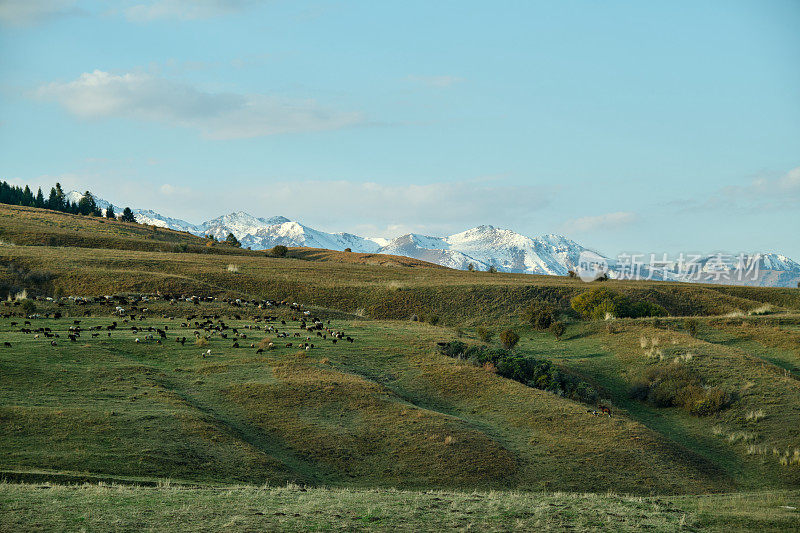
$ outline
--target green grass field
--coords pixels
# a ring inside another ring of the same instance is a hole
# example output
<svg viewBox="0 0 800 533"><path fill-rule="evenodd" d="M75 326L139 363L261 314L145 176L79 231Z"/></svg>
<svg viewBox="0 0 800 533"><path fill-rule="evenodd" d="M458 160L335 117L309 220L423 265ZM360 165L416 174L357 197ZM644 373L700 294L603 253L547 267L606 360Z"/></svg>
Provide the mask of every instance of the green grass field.
<svg viewBox="0 0 800 533"><path fill-rule="evenodd" d="M402 258L298 249L285 258L219 246L209 253L202 239L183 234L31 209L0 206L0 287L9 297L0 307L0 371L0 517L0 529L159 529L177 519L189 529L387 529L416 524L412 529L637 529L796 529L800 473L800 289L759 289L649 282L608 282L603 285L635 299L663 305L670 317L585 321L570 310L569 299L593 286L566 278L453 271ZM440 354L436 343L458 340L479 346L478 326L495 332L510 327L522 337L513 354L545 360L595 386L613 416L594 415L598 408L502 377L494 370ZM723 390L731 401L724 409L704 416L633 399L628 392L639 377L668 364L689 370L705 387ZM532 302L546 302L556 307L567 327L561 340L524 322L523 309ZM113 316L115 303L69 298L148 294L151 301L137 303L136 320ZM334 342L299 327L305 311L354 339ZM302 308L240 306L234 299L298 302ZM67 336L77 320L82 331L73 343ZM194 304L177 296L217 297ZM691 315L698 325L692 336L685 320ZM24 294L36 308L23 311ZM195 344L195 332L208 340Z"/></svg>
<svg viewBox="0 0 800 533"><path fill-rule="evenodd" d="M411 491L368 489L309 489L299 486L273 487L179 487L165 481L155 487L138 487L103 483L67 486L55 484L0 484L0 501L6 512L0 515L0 528L7 531L27 529L66 530L130 530L173 531L178 523L183 530L202 531L238 530L317 531L343 530L352 531L390 530L413 531L468 530L483 531L535 530L539 531L590 530L629 531L792 531L800 527L800 516L796 510L800 497L797 491L686 497L638 497L603 494L493 492Z"/></svg>

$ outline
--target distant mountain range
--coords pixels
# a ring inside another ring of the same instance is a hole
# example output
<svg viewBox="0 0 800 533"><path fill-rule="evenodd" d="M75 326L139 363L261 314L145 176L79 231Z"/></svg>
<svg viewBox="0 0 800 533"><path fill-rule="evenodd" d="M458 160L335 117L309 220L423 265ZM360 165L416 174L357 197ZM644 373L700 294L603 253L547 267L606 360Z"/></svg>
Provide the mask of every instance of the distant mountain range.
<svg viewBox="0 0 800 533"><path fill-rule="evenodd" d="M136 220L141 223L224 240L230 232L246 247L256 250L271 248L278 245L320 248L342 251L349 248L354 252L389 254L414 258L465 271L471 264L475 270L487 270L493 267L502 272L553 275L567 275L570 270L578 270L584 253L602 258L608 265L608 275L613 278L625 276L626 266L617 259L607 258L561 235L548 234L533 238L509 230L483 225L446 237L429 236L411 233L391 239L363 237L343 232L329 233L312 228L282 216L259 218L244 212L235 212L195 225L186 221L165 216L150 210L133 209ZM712 254L694 258L691 268L687 271L674 264L651 270L641 270L638 274L656 279L749 285L795 287L800 280L800 264L778 253L765 253L757 256L745 256L746 275L739 279L737 267L742 258ZM73 202L79 201L83 194L72 190L66 197ZM95 197L97 205L105 212L110 203ZM122 209L114 204L115 211L120 214Z"/></svg>

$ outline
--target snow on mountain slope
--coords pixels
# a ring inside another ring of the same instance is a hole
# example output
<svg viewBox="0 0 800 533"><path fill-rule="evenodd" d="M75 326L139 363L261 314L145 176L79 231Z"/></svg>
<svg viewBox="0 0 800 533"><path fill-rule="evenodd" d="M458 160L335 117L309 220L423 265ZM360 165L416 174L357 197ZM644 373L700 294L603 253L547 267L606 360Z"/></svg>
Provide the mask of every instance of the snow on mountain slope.
<svg viewBox="0 0 800 533"><path fill-rule="evenodd" d="M385 246L380 249L378 253L410 257L434 263L452 268L466 270L471 262L477 270L486 270L491 266L459 251L447 249L449 245L441 238L421 236L414 234L408 234L392 240Z"/></svg>
<svg viewBox="0 0 800 533"><path fill-rule="evenodd" d="M484 225L443 238L409 234L397 238L381 249L380 253L403 255L425 260L425 257L433 257L428 250L439 250L437 263L456 268L464 268L471 262L477 268L484 270L492 266L504 272L564 275L578 264L578 257L585 248L570 240L558 235L547 235L534 239L522 235L509 230Z"/></svg>
<svg viewBox="0 0 800 533"><path fill-rule="evenodd" d="M164 216L151 210L132 209L136 221L141 224L146 224L178 231L183 231L198 235L202 233L201 228L186 221ZM114 206L115 211L118 216L122 214L122 209Z"/></svg>
<svg viewBox="0 0 800 533"><path fill-rule="evenodd" d="M690 263L682 268L667 274L667 279L678 281L731 284L755 286L773 286L796 287L800 279L800 264L783 255L773 253L735 255L718 253L689 259Z"/></svg>
<svg viewBox="0 0 800 533"><path fill-rule="evenodd" d="M380 247L376 242L348 233L328 233L317 230L280 216L267 219L254 217L244 212L236 212L201 224L202 234L214 236L217 240L224 240L229 233L233 233L243 246L255 249L268 249L276 245L297 246L342 250L349 248L357 252L377 252Z"/></svg>

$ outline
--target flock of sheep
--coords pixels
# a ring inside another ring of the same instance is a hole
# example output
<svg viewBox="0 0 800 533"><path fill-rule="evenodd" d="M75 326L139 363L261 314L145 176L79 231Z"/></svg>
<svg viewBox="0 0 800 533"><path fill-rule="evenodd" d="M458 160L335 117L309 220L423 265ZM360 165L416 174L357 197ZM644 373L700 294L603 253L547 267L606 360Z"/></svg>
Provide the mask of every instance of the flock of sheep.
<svg viewBox="0 0 800 533"><path fill-rule="evenodd" d="M232 341L230 348L235 349L245 347L256 348L257 355L276 348L276 343L265 338L257 343L250 340L257 332L275 336L287 348L295 347L308 352L316 347L312 341L336 343L340 340L353 343L354 339L343 331L332 328L329 320L325 323L299 304L272 300L252 300L191 296L170 297L158 296L107 296L90 298L72 297L58 299L42 298L38 300L52 304L57 309L44 313L23 314L24 322L18 331L33 335L34 339L45 338L54 346L63 338L61 334L46 326L34 327L36 320L42 318L60 319L64 313L59 309L69 305L85 308L82 314L89 317L93 314L113 315L109 323L84 327L80 319L74 319L62 334L72 343L83 337L97 338L102 336L110 338L114 332L130 331L135 344L149 343L162 344L169 339L170 327L166 324L160 327L144 324L147 319L175 320L174 313L163 313L157 318L147 306L159 300L168 302L171 306L183 303L198 307L204 303L224 304L229 314L225 319L219 314L189 314L180 325L180 329L192 329L195 344L205 347L212 338ZM286 307L292 312L284 318L262 312ZM187 341L187 337L176 335L173 340L183 346ZM19 315L13 312L0 313L3 318L14 318ZM92 305L100 306L104 312L95 313L88 308ZM230 325L225 320L246 321L244 325ZM200 353L203 358L211 356L211 348ZM18 307L18 302L5 302L6 307ZM21 325L16 321L11 321L12 328ZM12 347L11 343L5 340L4 347ZM246 311L252 316L243 317Z"/></svg>

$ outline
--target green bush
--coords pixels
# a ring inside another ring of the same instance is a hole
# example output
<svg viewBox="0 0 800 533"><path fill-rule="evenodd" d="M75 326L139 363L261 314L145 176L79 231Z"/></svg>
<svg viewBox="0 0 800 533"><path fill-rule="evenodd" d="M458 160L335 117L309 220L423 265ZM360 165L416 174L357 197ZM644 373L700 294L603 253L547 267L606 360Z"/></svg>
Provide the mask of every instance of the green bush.
<svg viewBox="0 0 800 533"><path fill-rule="evenodd" d="M482 367L491 365L496 368L497 374L503 377L517 381L530 387L548 391L575 400L595 405L600 398L600 394L594 387L577 376L563 371L549 360L539 359L517 355L505 349L493 349L486 346L468 345L461 341L453 341L441 345L440 350L446 356L467 360L472 365Z"/></svg>
<svg viewBox="0 0 800 533"><path fill-rule="evenodd" d="M546 330L557 320L557 313L554 307L548 304L539 302L533 302L524 310L524 319L528 322L535 328L541 330Z"/></svg>
<svg viewBox="0 0 800 533"><path fill-rule="evenodd" d="M482 327L479 327L475 330L478 337L482 342L487 343L491 342L494 335L494 333L486 328Z"/></svg>
<svg viewBox="0 0 800 533"><path fill-rule="evenodd" d="M22 300L21 305L21 309L26 315L30 315L35 313L37 308L33 300L25 298L27 299Z"/></svg>
<svg viewBox="0 0 800 533"><path fill-rule="evenodd" d="M584 319L601 320L609 316L617 318L634 318L654 316L666 316L668 312L661 306L652 302L642 301L633 301L629 298L613 290L604 287L600 287L587 291L571 299L571 307Z"/></svg>
<svg viewBox="0 0 800 533"><path fill-rule="evenodd" d="M286 246L282 245L275 245L270 251L271 255L275 257L285 257L288 253L288 249Z"/></svg>
<svg viewBox="0 0 800 533"><path fill-rule="evenodd" d="M562 322L554 322L550 327L550 331L553 333L557 340L560 340L563 335L565 334L566 330L566 325Z"/></svg>
<svg viewBox="0 0 800 533"><path fill-rule="evenodd" d="M642 376L634 381L629 390L630 397L646 402L656 407L679 407L696 416L706 416L717 412L727 407L732 400L729 394L716 387L704 387L699 376L685 365L678 363L671 363L667 365L652 367Z"/></svg>
<svg viewBox="0 0 800 533"><path fill-rule="evenodd" d="M520 338L518 334L512 330L508 329L501 331L499 338L503 346L507 349L512 349L518 342Z"/></svg>
<svg viewBox="0 0 800 533"><path fill-rule="evenodd" d="M699 325L697 320L693 319L688 319L684 321L684 327L687 333L692 337L696 337L698 332L698 327Z"/></svg>

